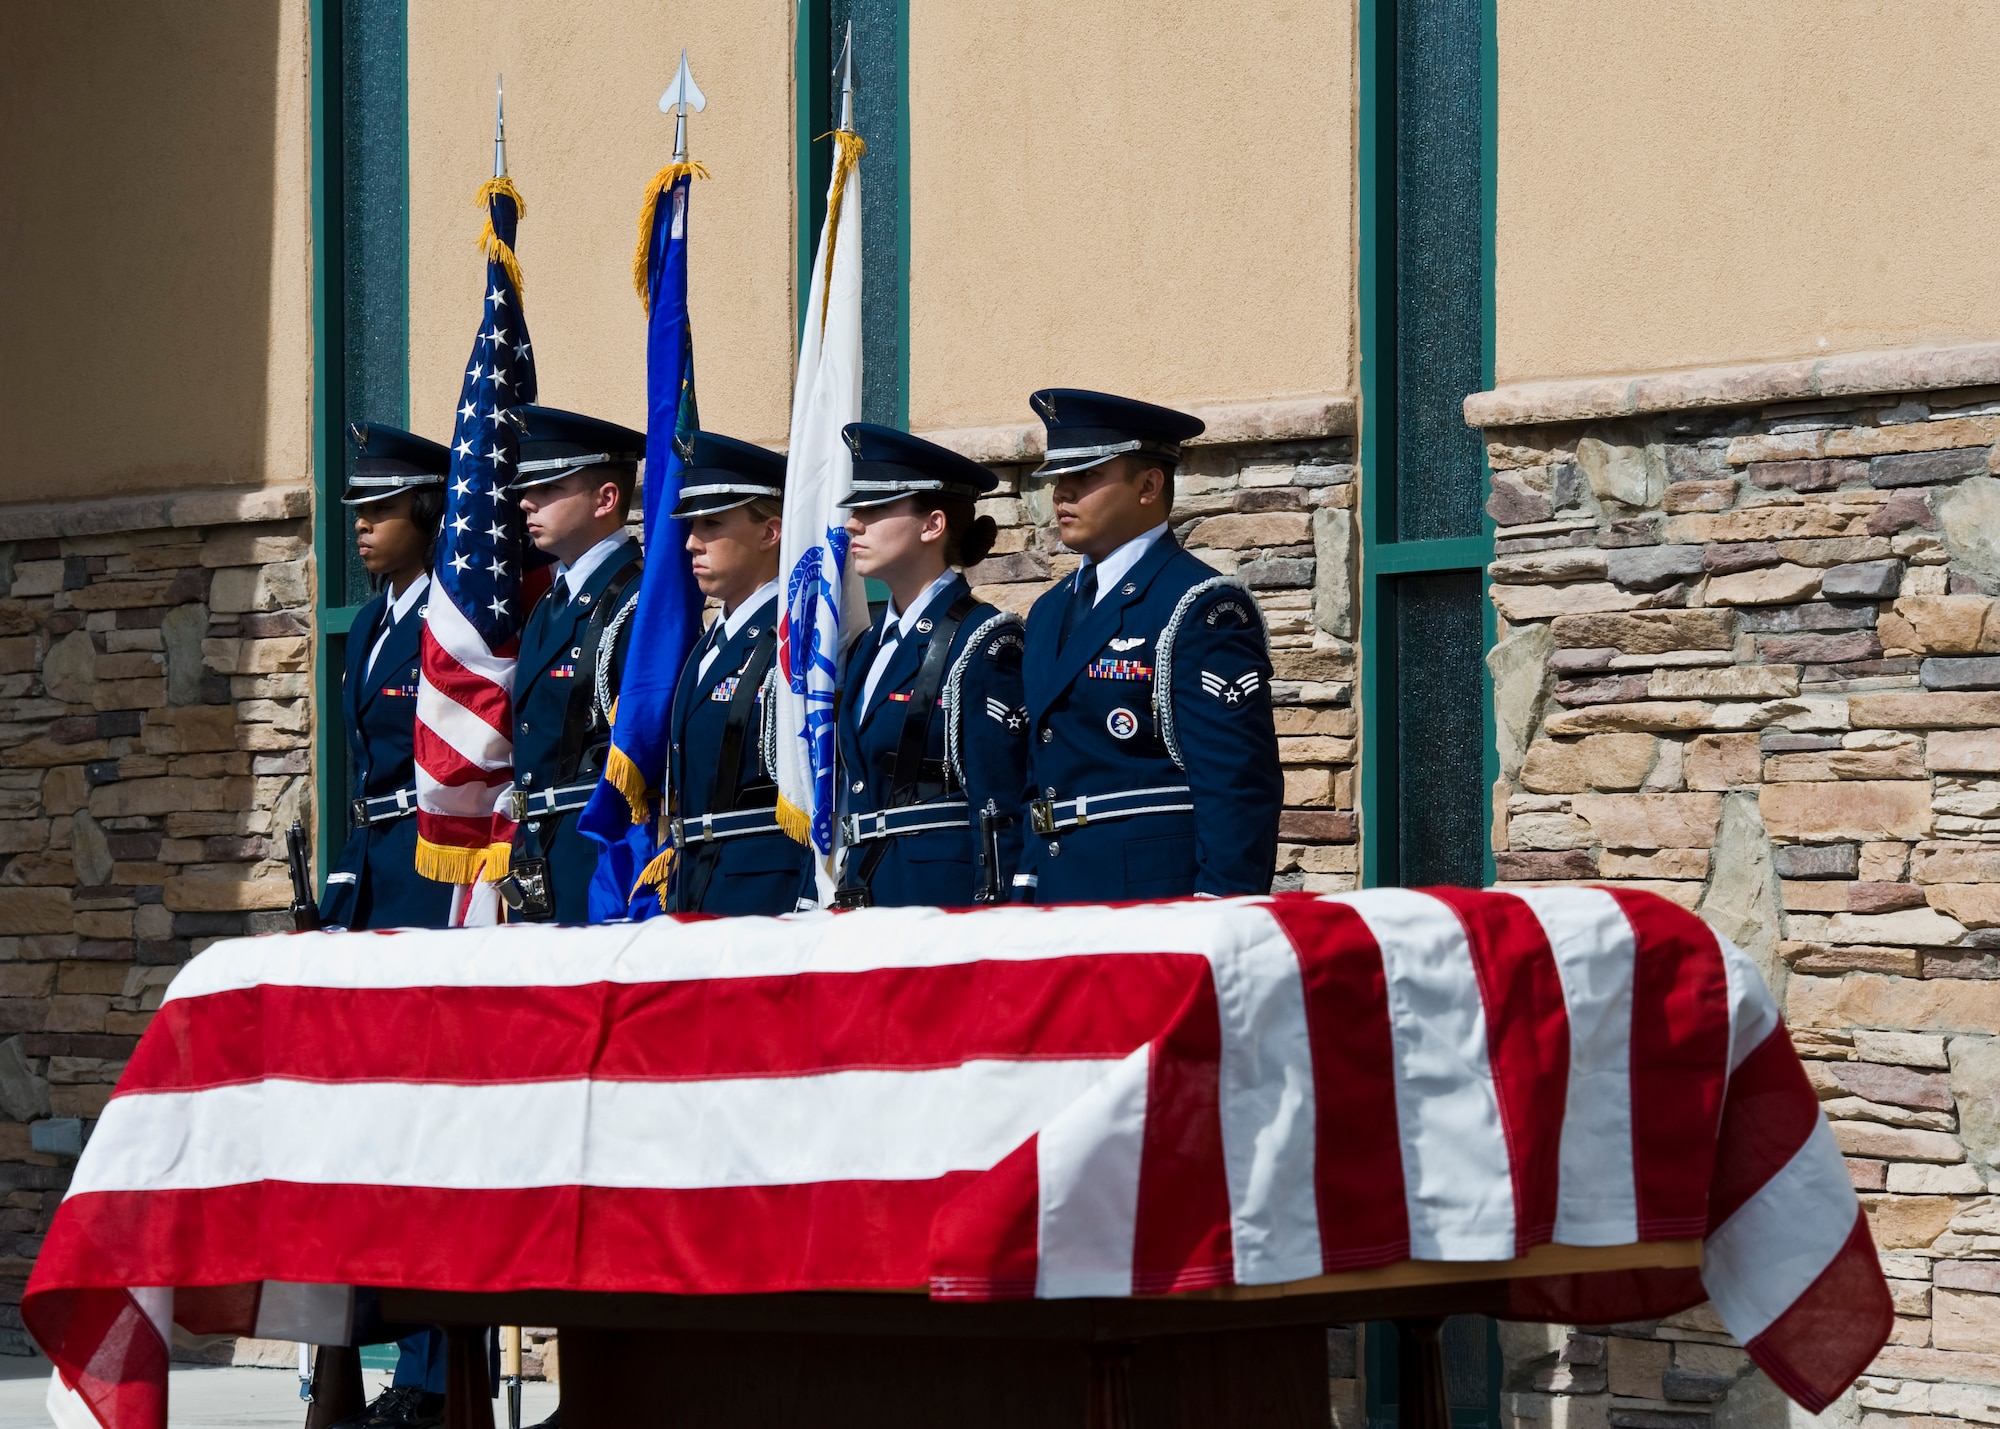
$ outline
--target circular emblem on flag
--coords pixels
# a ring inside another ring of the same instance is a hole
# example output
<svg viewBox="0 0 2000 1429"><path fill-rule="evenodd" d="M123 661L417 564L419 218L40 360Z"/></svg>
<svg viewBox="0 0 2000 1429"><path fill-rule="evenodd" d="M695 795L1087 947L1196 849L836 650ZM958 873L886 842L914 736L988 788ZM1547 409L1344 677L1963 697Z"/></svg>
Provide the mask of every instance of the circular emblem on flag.
<svg viewBox="0 0 2000 1429"><path fill-rule="evenodd" d="M1124 707L1119 707L1112 710L1106 719L1106 727L1113 737L1122 741L1131 739L1138 730L1138 719L1133 711Z"/></svg>

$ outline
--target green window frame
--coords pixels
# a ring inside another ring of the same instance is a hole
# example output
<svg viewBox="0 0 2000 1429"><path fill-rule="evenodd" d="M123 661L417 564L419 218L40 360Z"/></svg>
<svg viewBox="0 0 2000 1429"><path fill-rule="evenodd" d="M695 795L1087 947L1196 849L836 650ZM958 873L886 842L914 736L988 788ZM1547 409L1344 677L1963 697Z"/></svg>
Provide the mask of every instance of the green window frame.
<svg viewBox="0 0 2000 1429"><path fill-rule="evenodd" d="M838 123L840 96L833 74L849 22L854 27L856 126L869 147L860 167L864 182L863 419L907 429L909 412L910 116L908 97L909 53L909 0L798 0L795 35L797 275L795 320L803 328L815 247L825 218L832 149L831 133Z"/></svg>
<svg viewBox="0 0 2000 1429"><path fill-rule="evenodd" d="M1490 790L1497 775L1491 684L1482 660L1497 632L1482 570L1493 558L1493 524L1483 511L1486 472L1477 432L1451 430L1461 392L1492 386L1497 59L1495 0L1461 0L1457 7L1409 0L1362 0L1359 15L1359 298L1363 749L1359 797L1362 814L1361 879L1368 886L1467 880L1473 875L1466 823L1477 806L1478 882L1492 881ZM1474 697L1480 714L1476 801L1463 786L1420 788L1415 759L1439 724L1452 726L1463 754ZM1459 207L1414 188L1441 169L1460 175ZM1477 263L1477 387L1472 386L1467 273ZM1466 143L1476 143L1477 220L1469 220L1462 192L1473 156ZM1477 118L1451 131L1431 122L1451 101ZM1472 21L1458 32L1424 31L1454 7ZM1474 644L1468 597L1477 592L1477 671L1466 660ZM1439 859L1438 843L1451 843L1455 855Z"/></svg>
<svg viewBox="0 0 2000 1429"><path fill-rule="evenodd" d="M368 594L366 574L355 557L342 497L352 456L345 434L349 421L374 420L409 426L408 319L408 85L406 0L313 0L310 11L311 69L314 395L313 399L314 549L318 576L315 613L318 810L316 848L322 874L347 829L348 760L339 700L346 634Z"/></svg>

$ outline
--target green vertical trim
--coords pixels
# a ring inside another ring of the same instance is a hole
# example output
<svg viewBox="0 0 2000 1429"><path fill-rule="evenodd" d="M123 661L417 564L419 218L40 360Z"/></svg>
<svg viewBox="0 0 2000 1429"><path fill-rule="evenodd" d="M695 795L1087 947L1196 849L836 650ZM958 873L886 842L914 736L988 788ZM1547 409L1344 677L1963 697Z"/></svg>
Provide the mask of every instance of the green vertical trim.
<svg viewBox="0 0 2000 1429"><path fill-rule="evenodd" d="M831 68L829 17L826 0L797 0L795 14L794 76L795 119L796 253L795 330L802 334L808 303L815 243L824 220L827 187L830 180Z"/></svg>
<svg viewBox="0 0 2000 1429"><path fill-rule="evenodd" d="M1482 536L1406 543L1396 541L1396 30L1396 0L1359 0L1357 45L1359 63L1357 184L1359 255L1357 285L1360 401L1358 423L1360 551L1359 696L1361 752L1357 797L1360 820L1360 881L1369 887L1396 878L1397 710L1394 650L1395 578L1403 574L1482 567L1492 559L1495 524L1486 517ZM1497 132L1497 0L1482 0L1480 49L1481 117L1481 378L1489 389L1494 383ZM1492 882L1491 790L1499 774L1491 671L1481 670L1481 692L1484 735L1481 806L1486 812L1485 880ZM1484 642L1489 651L1497 639L1497 616L1489 598L1482 598Z"/></svg>
<svg viewBox="0 0 2000 1429"><path fill-rule="evenodd" d="M1481 123L1482 385L1490 391L1496 384L1496 338L1498 101L1497 0L1481 0ZM1484 735L1483 802L1487 835L1483 866L1483 882L1492 885L1496 874L1491 793L1500 776L1494 685L1490 668L1482 668L1482 702ZM1482 601L1485 648L1490 652L1498 640L1498 619L1489 589ZM1483 519L1489 561L1496 526L1490 514Z"/></svg>
<svg viewBox="0 0 2000 1429"><path fill-rule="evenodd" d="M402 138L402 271L404 280L401 294L403 366L399 408L399 425L408 430L412 429L411 410L411 368L410 233L411 225L409 131L409 69L408 2L403 0L398 58L400 110L399 128Z"/></svg>
<svg viewBox="0 0 2000 1429"><path fill-rule="evenodd" d="M1378 577L1377 534L1394 538L1394 355L1395 321L1393 274L1395 235L1394 153L1395 123L1394 0L1362 0L1358 7L1358 144L1357 165L1359 261L1357 283L1360 402L1357 417L1359 499L1356 510L1361 529L1359 662L1361 763L1359 771L1360 877L1365 887L1382 882L1389 825L1385 821L1395 785L1394 719L1388 704L1394 684L1391 656L1392 613L1386 608L1391 586Z"/></svg>
<svg viewBox="0 0 2000 1429"><path fill-rule="evenodd" d="M311 0L309 21L311 48L311 216L313 239L313 423L314 505L313 538L317 585L315 620L315 852L320 876L324 875L336 835L332 814L340 805L345 778L345 741L333 737L341 728L338 684L342 643L330 633L325 602L329 590L345 591L345 552L330 514L340 509L333 486L343 473L342 428L344 374L342 341L342 205L339 155L342 126L340 45L341 31L340 0Z"/></svg>
<svg viewBox="0 0 2000 1429"><path fill-rule="evenodd" d="M897 298L897 342L898 360L896 426L909 430L911 353L910 348L911 311L910 290L911 221L911 117L909 97L910 0L898 0L896 50L898 95L897 108L897 147L898 161L896 196L899 288Z"/></svg>

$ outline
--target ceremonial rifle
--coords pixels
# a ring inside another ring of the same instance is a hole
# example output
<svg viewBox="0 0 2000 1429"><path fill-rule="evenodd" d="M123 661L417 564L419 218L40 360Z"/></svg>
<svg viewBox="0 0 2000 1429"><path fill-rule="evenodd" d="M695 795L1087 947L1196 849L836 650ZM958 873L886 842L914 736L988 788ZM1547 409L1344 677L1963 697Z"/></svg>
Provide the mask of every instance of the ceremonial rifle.
<svg viewBox="0 0 2000 1429"><path fill-rule="evenodd" d="M286 833L287 853L293 896L289 911L296 931L314 931L322 927L308 861L306 835L302 822L295 820Z"/></svg>

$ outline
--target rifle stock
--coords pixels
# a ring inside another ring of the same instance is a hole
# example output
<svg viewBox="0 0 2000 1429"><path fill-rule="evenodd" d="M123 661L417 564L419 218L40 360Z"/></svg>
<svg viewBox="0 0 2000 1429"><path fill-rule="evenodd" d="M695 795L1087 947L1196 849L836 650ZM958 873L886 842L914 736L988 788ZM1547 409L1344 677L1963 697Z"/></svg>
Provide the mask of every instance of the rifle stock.
<svg viewBox="0 0 2000 1429"><path fill-rule="evenodd" d="M306 834L301 822L295 820L286 833L287 853L293 896L289 911L296 931L312 931L321 928L321 922L307 854Z"/></svg>

